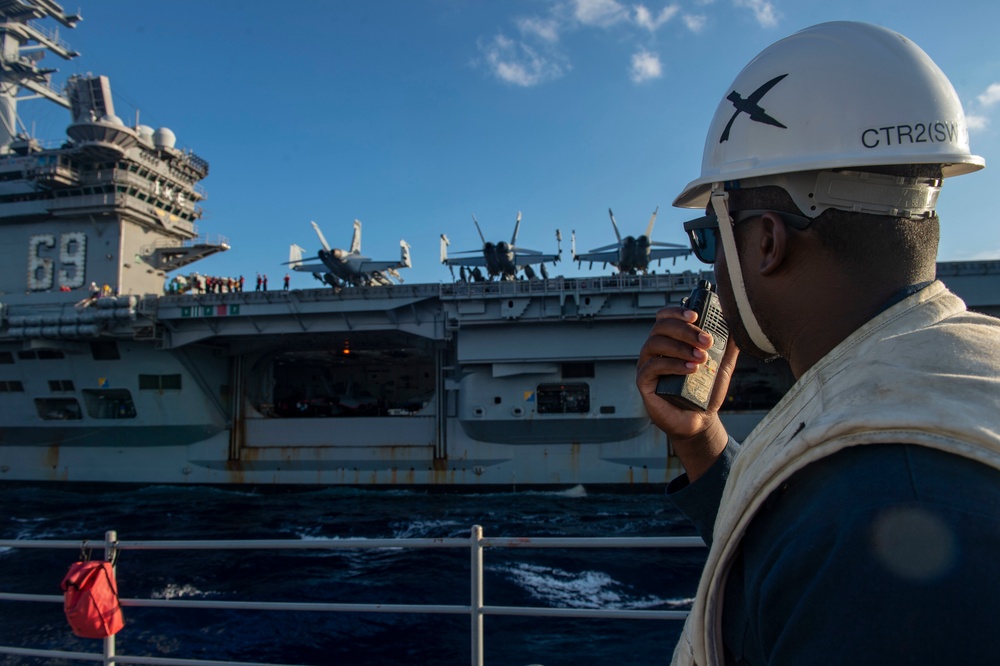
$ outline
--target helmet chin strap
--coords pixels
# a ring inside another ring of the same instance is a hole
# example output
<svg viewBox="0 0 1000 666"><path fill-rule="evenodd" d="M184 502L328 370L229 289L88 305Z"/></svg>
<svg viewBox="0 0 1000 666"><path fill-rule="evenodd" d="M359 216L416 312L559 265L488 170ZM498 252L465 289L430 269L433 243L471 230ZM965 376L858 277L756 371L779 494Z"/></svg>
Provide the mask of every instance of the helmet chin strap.
<svg viewBox="0 0 1000 666"><path fill-rule="evenodd" d="M711 203L719 222L720 234L732 289L741 320L751 340L759 349L767 354L777 356L778 352L762 330L751 308L746 291L739 257L736 247L732 219L729 214L728 203L728 193L721 182L712 184Z"/></svg>

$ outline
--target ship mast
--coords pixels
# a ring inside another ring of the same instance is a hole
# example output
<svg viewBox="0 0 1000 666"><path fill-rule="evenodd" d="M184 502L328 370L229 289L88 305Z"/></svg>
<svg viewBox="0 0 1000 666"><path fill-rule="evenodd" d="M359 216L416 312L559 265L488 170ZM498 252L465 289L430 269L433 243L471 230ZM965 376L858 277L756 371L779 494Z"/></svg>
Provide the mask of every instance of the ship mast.
<svg viewBox="0 0 1000 666"><path fill-rule="evenodd" d="M80 55L60 40L57 32L47 31L41 26L31 22L38 19L51 18L68 28L74 28L81 19L79 15L65 13L60 5L49 0L3 0L0 4L0 154L9 153L13 142L17 139L25 138L18 129L17 103L24 100L44 98L68 108L71 104L66 97L51 86L51 76L56 70L37 66L47 50L66 60L70 60ZM22 88L31 93L19 97Z"/></svg>

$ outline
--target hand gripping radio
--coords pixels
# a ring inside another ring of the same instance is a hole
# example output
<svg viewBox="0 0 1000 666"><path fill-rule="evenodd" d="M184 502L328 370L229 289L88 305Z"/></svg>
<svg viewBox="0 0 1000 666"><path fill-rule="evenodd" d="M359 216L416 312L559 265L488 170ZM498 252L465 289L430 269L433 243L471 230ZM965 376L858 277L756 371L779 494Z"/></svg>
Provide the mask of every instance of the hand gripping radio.
<svg viewBox="0 0 1000 666"><path fill-rule="evenodd" d="M695 373L685 375L665 375L660 377L656 390L657 395L680 408L688 410L706 411L729 336L728 327L722 316L718 295L709 281L702 280L687 298L682 300L682 306L697 312L696 325L711 335L713 340L711 348L707 350L707 360L699 366Z"/></svg>

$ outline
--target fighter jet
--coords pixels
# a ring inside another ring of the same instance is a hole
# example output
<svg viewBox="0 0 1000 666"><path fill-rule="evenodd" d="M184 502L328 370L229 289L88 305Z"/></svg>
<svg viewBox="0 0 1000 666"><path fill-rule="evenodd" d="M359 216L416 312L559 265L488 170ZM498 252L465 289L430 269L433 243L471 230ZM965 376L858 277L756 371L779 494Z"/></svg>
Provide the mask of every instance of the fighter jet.
<svg viewBox="0 0 1000 666"><path fill-rule="evenodd" d="M638 272L644 273L648 272L650 262L654 260L660 262L665 258L673 257L675 262L677 257L691 255L691 250L683 245L661 242L655 242L650 240L658 211L658 207L652 214L645 234L635 238L629 235L623 239L620 233L612 211L609 207L609 214L618 242L613 244L601 247L582 254L576 254L574 230L571 241L573 258L581 267L583 262L590 262L591 267L595 262L614 265L620 274L634 275Z"/></svg>
<svg viewBox="0 0 1000 666"><path fill-rule="evenodd" d="M495 243L487 242L474 214L472 217L483 244L481 249L458 252L457 254L481 253L480 257L452 258L447 257L447 247L451 244L446 235L441 235L440 253L441 263L447 265L454 276L454 266L460 266L460 281L478 281L491 280L512 281L518 279L518 272L523 270L524 276L529 280L535 278L535 271L530 264L539 264L542 278L547 279L548 275L545 262L558 262L562 256L560 247L561 233L556 229L557 247L557 254L545 254L540 251L517 247L516 242L522 213L518 211L511 242L502 241ZM487 276L483 275L482 267L486 269Z"/></svg>
<svg viewBox="0 0 1000 666"><path fill-rule="evenodd" d="M348 285L355 286L375 286L392 284L391 278L404 282L397 269L411 267L410 247L405 240L400 240L401 254L400 261L375 261L361 254L361 222L355 218L352 242L349 250L331 248L316 222L310 222L322 245L316 256L303 260L303 247L293 244L290 248L288 265L295 271L310 272L317 279L333 287L338 288ZM319 263L303 263L319 259Z"/></svg>

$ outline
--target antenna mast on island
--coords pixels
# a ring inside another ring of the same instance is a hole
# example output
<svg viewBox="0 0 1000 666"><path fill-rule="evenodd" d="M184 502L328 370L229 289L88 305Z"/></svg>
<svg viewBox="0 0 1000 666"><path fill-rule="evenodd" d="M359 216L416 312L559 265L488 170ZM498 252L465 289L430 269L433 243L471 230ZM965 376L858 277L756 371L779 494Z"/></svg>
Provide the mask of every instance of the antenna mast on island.
<svg viewBox="0 0 1000 666"><path fill-rule="evenodd" d="M51 76L56 70L37 66L47 50L66 60L70 60L80 55L59 39L58 32L51 32L34 22L40 19L51 18L68 28L75 28L81 17L76 14L66 14L59 4L50 0L17 0L0 3L0 153L8 153L14 140L28 138L18 130L17 102L42 97L70 109L70 103L66 97L51 86ZM30 94L18 97L21 88L27 90Z"/></svg>

